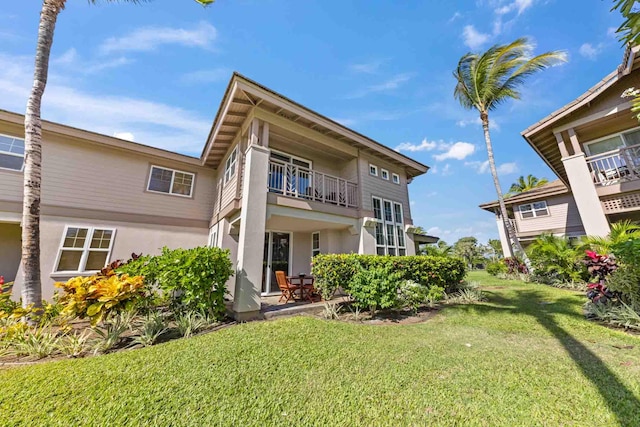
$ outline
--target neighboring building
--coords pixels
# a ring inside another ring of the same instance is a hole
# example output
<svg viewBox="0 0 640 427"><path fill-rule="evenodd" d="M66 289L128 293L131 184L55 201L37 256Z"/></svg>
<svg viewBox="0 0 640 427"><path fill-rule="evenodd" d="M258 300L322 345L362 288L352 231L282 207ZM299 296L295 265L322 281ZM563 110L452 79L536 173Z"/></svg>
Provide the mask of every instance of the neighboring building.
<svg viewBox="0 0 640 427"><path fill-rule="evenodd" d="M260 297L278 291L274 272L281 269L290 274L309 273L312 256L319 253L346 253L411 255L425 238L414 233L407 188L412 179L427 172L428 167L304 107L240 75L233 74L200 158L190 157L49 122L43 122L43 175L41 229L43 294L47 299L53 295L53 282L95 272L112 260L129 258L131 253L158 253L162 246L189 248L207 244L229 249L237 274L228 284L237 318L253 317L260 309ZM23 115L0 111L0 274L16 281L14 291L20 292L20 225L22 201Z"/></svg>
<svg viewBox="0 0 640 427"><path fill-rule="evenodd" d="M610 232L610 223L625 219L640 220L640 125L635 113L631 112L632 99L621 95L629 88L640 88L640 47L626 49L622 63L616 70L575 100L525 130L522 135L560 179L560 183L566 186L566 194L557 194L554 198L565 197L561 204L568 219L564 232L556 220L552 221L553 208L547 220L533 220L539 229L534 232L522 229L523 220L520 216L518 235L521 239L534 237L545 232L568 235L579 234L578 229L581 225L585 235L604 236ZM543 200L526 194L509 199L509 203ZM487 209L491 204L480 206ZM576 210L579 218L575 218ZM504 233L500 226L500 234Z"/></svg>

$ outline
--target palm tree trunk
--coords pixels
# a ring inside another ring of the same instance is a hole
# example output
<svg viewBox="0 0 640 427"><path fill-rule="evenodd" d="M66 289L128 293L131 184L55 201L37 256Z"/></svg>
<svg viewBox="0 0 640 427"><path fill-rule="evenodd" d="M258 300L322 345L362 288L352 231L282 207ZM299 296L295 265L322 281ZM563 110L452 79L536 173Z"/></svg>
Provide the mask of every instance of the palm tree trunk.
<svg viewBox="0 0 640 427"><path fill-rule="evenodd" d="M24 308L32 304L37 307L41 305L42 299L40 268L40 215L41 193L41 150L42 128L40 115L41 111L41 101L47 81L49 60L57 16L64 6L66 0L44 0L41 12L37 42L33 84L25 115L25 156L22 225L22 255L23 277L22 300Z"/></svg>
<svg viewBox="0 0 640 427"><path fill-rule="evenodd" d="M480 116L482 123L487 151L489 164L495 187L498 197L501 215L507 236L507 240L511 242L515 250L514 253L520 253L525 264L530 273L532 271L530 262L516 235L515 229L509 219L497 172L491 140L489 128L489 117L487 112L481 112Z"/></svg>

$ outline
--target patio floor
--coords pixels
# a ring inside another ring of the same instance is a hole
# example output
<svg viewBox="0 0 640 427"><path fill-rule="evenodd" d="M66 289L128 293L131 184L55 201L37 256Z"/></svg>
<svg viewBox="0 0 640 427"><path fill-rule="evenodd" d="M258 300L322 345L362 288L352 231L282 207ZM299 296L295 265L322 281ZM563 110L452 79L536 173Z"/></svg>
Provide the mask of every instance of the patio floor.
<svg viewBox="0 0 640 427"><path fill-rule="evenodd" d="M299 301L279 302L280 295L274 295L272 296L266 296L261 298L261 312L265 318L269 318L302 313L316 313L322 311L326 301L324 300L315 301L312 303L308 301ZM329 301L340 303L347 302L347 296L342 294L337 294Z"/></svg>

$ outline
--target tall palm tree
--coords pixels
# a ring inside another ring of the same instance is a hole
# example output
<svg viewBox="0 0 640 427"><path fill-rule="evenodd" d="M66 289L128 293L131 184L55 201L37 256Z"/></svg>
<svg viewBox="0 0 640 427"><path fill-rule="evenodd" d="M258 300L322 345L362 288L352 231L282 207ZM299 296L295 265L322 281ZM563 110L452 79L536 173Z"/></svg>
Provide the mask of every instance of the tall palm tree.
<svg viewBox="0 0 640 427"><path fill-rule="evenodd" d="M39 306L42 299L40 269L40 216L41 194L41 158L42 142L41 101L47 82L49 61L56 23L59 13L65 8L66 0L43 0L38 31L35 60L33 84L27 105L25 116L25 147L22 224L22 261L24 280L22 294L22 300L25 307L31 304ZM194 0L204 6L211 4L215 0ZM122 0L122 2L139 3L141 0ZM103 0L109 3L119 0ZM99 0L88 0L93 4Z"/></svg>
<svg viewBox="0 0 640 427"><path fill-rule="evenodd" d="M529 260L515 235L515 231L507 215L507 211L496 169L489 128L489 112L494 110L501 104L511 99L520 99L519 87L525 82L526 78L553 65L566 60L566 56L563 52L555 51L548 52L535 56L530 56L534 46L525 38L520 38L509 44L503 45L495 45L482 54L468 53L461 58L456 69L453 74L457 82L454 92L454 96L464 108L478 110L481 120L487 149L489 164L500 206L500 211L508 236L514 244L516 251L521 254L527 267L531 267Z"/></svg>
<svg viewBox="0 0 640 427"><path fill-rule="evenodd" d="M548 181L545 177L540 179L530 174L525 178L524 176L520 176L516 182L512 184L506 197L508 197L534 189L542 186L548 183Z"/></svg>

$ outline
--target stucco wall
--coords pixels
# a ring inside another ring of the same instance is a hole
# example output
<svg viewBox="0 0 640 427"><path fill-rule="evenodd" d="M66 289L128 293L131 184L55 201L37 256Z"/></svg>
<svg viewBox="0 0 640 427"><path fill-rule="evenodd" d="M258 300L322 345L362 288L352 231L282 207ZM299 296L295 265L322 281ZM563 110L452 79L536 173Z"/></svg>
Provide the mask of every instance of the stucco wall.
<svg viewBox="0 0 640 427"><path fill-rule="evenodd" d="M5 281L8 282L12 281L16 278L21 258L21 228L19 224L7 223L0 223L0 276L4 276Z"/></svg>

